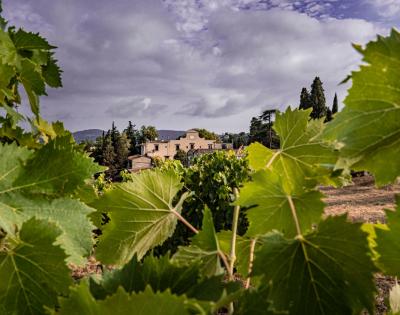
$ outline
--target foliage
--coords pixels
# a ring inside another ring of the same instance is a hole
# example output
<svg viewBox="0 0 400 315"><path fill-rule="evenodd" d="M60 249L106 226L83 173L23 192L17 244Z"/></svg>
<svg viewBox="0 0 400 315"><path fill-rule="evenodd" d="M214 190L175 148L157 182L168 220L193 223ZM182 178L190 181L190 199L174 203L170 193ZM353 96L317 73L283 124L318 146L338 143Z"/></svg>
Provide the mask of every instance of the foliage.
<svg viewBox="0 0 400 315"><path fill-rule="evenodd" d="M305 87L303 87L300 96L300 100L299 109L303 109L304 110L309 108L312 107L312 103L310 97L310 95L308 91Z"/></svg>
<svg viewBox="0 0 400 315"><path fill-rule="evenodd" d="M253 117L251 121L250 126L249 143L258 142L270 148L279 148L279 139L276 134L273 128L273 124L272 117L276 112L276 110L266 110L258 117Z"/></svg>
<svg viewBox="0 0 400 315"><path fill-rule="evenodd" d="M153 126L142 126L140 130L139 143L144 143L148 141L153 141L157 139L159 135L155 127Z"/></svg>
<svg viewBox="0 0 400 315"><path fill-rule="evenodd" d="M318 119L323 117L326 116L326 103L323 86L321 81L319 77L315 77L315 78L311 86L310 100L312 105L313 110L312 111L310 115L312 119Z"/></svg>
<svg viewBox="0 0 400 315"><path fill-rule="evenodd" d="M232 143L233 147L233 149L238 149L245 146L249 145L249 141L250 141L249 137L250 137L248 133L242 132L241 132L237 134L233 133L225 133L221 138L222 142L227 143Z"/></svg>
<svg viewBox="0 0 400 315"><path fill-rule="evenodd" d="M351 77L353 84L344 102L346 106L341 112L336 114L335 118L325 131L325 137L341 146L342 161L345 165L357 171L366 170L375 175L377 184L381 185L392 182L399 176L400 168L398 161L400 154L400 108L397 101L399 94L396 89L399 85L400 74L398 67L400 48L400 35L394 29L389 37L378 37L377 41L369 43L364 50L359 46L354 46L363 56L363 61L367 64L360 67L359 71L352 72Z"/></svg>
<svg viewBox="0 0 400 315"><path fill-rule="evenodd" d="M218 143L220 140L219 136L215 133L203 128L199 128L195 130L198 131L200 137L205 139L208 140L216 140Z"/></svg>
<svg viewBox="0 0 400 315"><path fill-rule="evenodd" d="M180 149L178 149L174 157L173 156L174 160L180 161L182 164L183 165L188 165L188 157L186 152Z"/></svg>
<svg viewBox="0 0 400 315"><path fill-rule="evenodd" d="M370 235L363 231L361 224L348 222L345 217L322 217L323 205L318 187L325 184L340 184L342 169L366 169L374 173L378 185L394 182L400 174L399 153L400 112L397 103L399 89L400 35L395 31L387 38L380 37L363 48L355 46L363 54L365 64L352 75L353 85L345 101L345 109L324 125L322 119L309 120L310 110L288 110L277 114L273 127L282 145L275 150L254 142L248 149L248 159L239 159L232 153L218 152L200 157L191 168L181 170L176 163L130 176L132 181L114 184L97 194L92 190L93 175L104 170L83 152L59 123L51 124L41 120L37 96L44 93L45 84L59 85L56 68L51 62L53 48L41 36L12 28L7 31L0 31L1 105L7 112L0 122L10 136L0 146L0 310L3 314L151 314L214 314L223 307L235 314L357 314L364 310L372 313L375 292L374 273L382 272L398 275L399 201L397 210L388 214L387 229L378 229L375 225ZM104 264L115 264L116 270L72 284L67 263L82 263L93 250L92 218L96 218L96 224L102 231L93 253ZM22 83L28 94L36 131L25 133L14 124L22 117L15 114L18 91L13 88ZM185 242L173 256L152 257L151 251L155 246L168 243L167 239L173 234L184 238ZM235 285L232 265L246 277L245 288ZM107 138L110 150L119 142L115 125ZM97 220L104 212L111 219L101 226ZM235 188L242 189L238 198Z"/></svg>

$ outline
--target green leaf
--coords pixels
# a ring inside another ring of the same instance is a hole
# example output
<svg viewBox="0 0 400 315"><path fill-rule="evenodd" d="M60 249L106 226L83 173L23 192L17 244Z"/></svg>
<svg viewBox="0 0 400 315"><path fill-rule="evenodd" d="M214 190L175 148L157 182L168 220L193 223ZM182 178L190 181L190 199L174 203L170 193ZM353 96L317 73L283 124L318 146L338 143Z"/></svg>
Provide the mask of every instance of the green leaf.
<svg viewBox="0 0 400 315"><path fill-rule="evenodd" d="M65 250L68 255L68 262L82 265L87 261L82 257L87 257L90 253L93 247L92 232L96 227L89 221L88 215L95 211L79 201L67 198L63 198L50 200L40 197L28 197L18 194L2 194L0 197L0 209L5 210L5 214L11 216L8 221L20 227L22 223L33 217L44 220L57 223L63 233L57 238L57 243ZM5 225L5 230L10 233L9 223L9 225ZM0 227L4 226L0 216Z"/></svg>
<svg viewBox="0 0 400 315"><path fill-rule="evenodd" d="M83 185L86 179L91 178L96 172L101 172L104 168L94 163L92 158L89 158L86 154L79 151L74 144L70 143L70 136L64 136L55 138L34 153L21 171L11 190L28 189L30 193L40 193L58 195L64 195L72 193L78 186Z"/></svg>
<svg viewBox="0 0 400 315"><path fill-rule="evenodd" d="M375 248L378 254L378 263L380 267L382 267L385 272L390 275L396 276L400 276L400 230L400 196L397 196L396 199L397 203L397 207L396 211L386 211L387 221L387 226L389 230L379 229L375 229L377 246Z"/></svg>
<svg viewBox="0 0 400 315"><path fill-rule="evenodd" d="M314 187L319 183L332 183L331 173L337 160L337 152L329 145L321 139L321 133L323 129L323 124L322 120L313 120L309 121L310 110L292 110L289 106L284 114L277 113L274 128L280 137L281 147L279 150L271 150L258 143L250 145L248 149L250 166L255 170L265 169L269 169L281 175L283 179L285 191L289 193L296 191L301 190L305 187Z"/></svg>
<svg viewBox="0 0 400 315"><path fill-rule="evenodd" d="M251 288L245 291L240 297L238 301L238 305L235 310L235 315L267 315L286 314L288 313L283 311L278 313L274 311L270 301L268 300L268 296L269 290L268 286L263 285L259 288L255 289L256 288Z"/></svg>
<svg viewBox="0 0 400 315"><path fill-rule="evenodd" d="M48 50L56 48L55 46L51 46L47 41L47 40L40 36L38 33L36 34L19 29L14 35L13 33L13 39L12 37L15 47L19 50L28 50L39 49Z"/></svg>
<svg viewBox="0 0 400 315"><path fill-rule="evenodd" d="M319 223L324 208L324 204L321 199L324 196L318 191L311 191L289 194L285 192L283 180L280 175L268 170L261 170L252 175L253 181L245 183L241 190L240 197L235 203L243 207L256 206L246 211L246 215L249 222L249 227L246 235L250 237L255 237L266 233L274 229L281 231L285 236L292 237L296 235L296 227L288 197L293 200L301 230L304 231L311 229L313 224Z"/></svg>
<svg viewBox="0 0 400 315"><path fill-rule="evenodd" d="M54 174L59 175L59 168L71 166L74 164L73 160L85 159L92 163L90 159L80 153L76 152L69 156L65 150L57 158L57 154L51 155L57 151L47 151L48 155L44 156L42 150L49 150L45 146L35 152L30 151L14 144L0 144L0 227L10 235L14 235L24 222L35 216L40 219L50 220L57 223L63 233L57 240L70 256L67 261L78 264L83 263L83 256L87 256L92 248L92 231L95 227L89 220L88 215L95 210L78 201L67 198L61 198L50 200L45 197L36 194L49 191L40 189L42 181L33 179L31 166L37 167L36 172L40 176L48 176L49 180L46 184L52 184L54 189L49 192L57 194L67 187L71 187L66 191L71 191L76 186L71 186L80 176L84 175L88 168L94 167L84 162L83 169L79 171L84 174L69 174L61 179L58 175L52 178L50 172L54 169ZM26 182L17 184L21 178Z"/></svg>
<svg viewBox="0 0 400 315"><path fill-rule="evenodd" d="M190 246L180 246L180 247L172 259L180 264L189 264L195 261L200 261L202 265L202 271L205 276L211 276L223 273L223 269L220 263L220 256L222 252L220 249L218 240L213 223L212 214L209 208L206 207L204 211L202 230L192 238L192 242Z"/></svg>
<svg viewBox="0 0 400 315"><path fill-rule="evenodd" d="M286 239L280 234L271 234L265 243L255 255L254 268L254 275L264 275L264 282L272 284L269 296L277 310L289 309L289 314L358 314L364 307L372 314L374 310L374 296L376 292L373 275L377 270L371 259L366 234L360 230L360 224L347 224L345 216L331 217L320 223L318 230L304 236L299 236L293 240Z"/></svg>
<svg viewBox="0 0 400 315"><path fill-rule="evenodd" d="M34 315L45 314L43 306L54 308L57 304L57 295L62 294L64 295L68 293L68 288L72 281L70 276L70 272L65 263L66 256L63 250L58 246L54 245L56 238L60 235L61 231L53 225L47 222L34 219L24 223L20 232L20 242L13 248L9 248L0 252L0 304L7 310L7 314L29 314Z"/></svg>
<svg viewBox="0 0 400 315"><path fill-rule="evenodd" d="M393 29L391 35L387 37L378 37L377 41L369 43L365 49L359 48L358 50L363 56L363 61L367 64L361 66L359 71L352 72L351 76L353 84L344 102L346 106L341 112L336 115L334 120L330 122L324 132L324 136L329 140L338 142L341 147L340 154L345 163L355 170L367 170L374 174L376 183L380 185L392 182L400 175L400 164L398 160L400 153L400 107L399 103L400 93L400 34Z"/></svg>
<svg viewBox="0 0 400 315"><path fill-rule="evenodd" d="M22 170L21 164L27 160L33 153L27 149L23 147L18 146L14 143L10 144L0 144L0 192L9 189L12 185L14 181L18 178Z"/></svg>
<svg viewBox="0 0 400 315"><path fill-rule="evenodd" d="M139 260L143 257L147 251L162 243L173 234L177 221L177 216L181 211L181 205L187 194L182 196L181 201L174 206L173 201L183 185L179 176L172 171L163 173L158 170L148 170L132 176L133 181L115 185L113 189L106 191L102 197L92 205L101 212L106 212L110 218L110 222L104 227L96 253L97 258L105 263L121 265L128 262L136 252Z"/></svg>
<svg viewBox="0 0 400 315"><path fill-rule="evenodd" d="M122 286L126 292L131 293L144 291L146 286L150 286L154 292L163 292L169 289L173 294L180 295L184 295L198 300L211 301L216 301L222 296L224 287L222 276L218 276L205 279L201 277L200 264L196 263L186 266L178 266L172 263L167 255L160 258L156 258L152 256L147 256L143 262L139 262L135 256L132 260L121 269L105 273L99 281L94 278L90 278L90 288L93 295L96 299L103 299L117 291L118 287Z"/></svg>
<svg viewBox="0 0 400 315"><path fill-rule="evenodd" d="M62 83L61 76L62 71L57 64L57 60L56 60L52 57L51 56L48 60L47 64L42 67L42 74L47 84L51 87L57 88L58 87L62 87Z"/></svg>
<svg viewBox="0 0 400 315"><path fill-rule="evenodd" d="M39 115L39 102L38 95L46 95L45 87L45 83L43 78L36 68L35 64L31 61L25 58L24 58L21 63L20 79L24 87L28 97L31 107L32 112L37 116Z"/></svg>
<svg viewBox="0 0 400 315"><path fill-rule="evenodd" d="M125 315L143 315L156 314L175 315L180 314L184 315L199 314L205 314L205 312L196 301L190 300L184 296L177 296L172 294L168 291L161 293L154 293L148 286L144 292L129 295L121 288L113 295L103 300L97 301L91 295L87 283L83 281L79 286L73 288L69 299L62 298L60 303L61 305L60 315L82 314L89 315L107 315L112 314Z"/></svg>

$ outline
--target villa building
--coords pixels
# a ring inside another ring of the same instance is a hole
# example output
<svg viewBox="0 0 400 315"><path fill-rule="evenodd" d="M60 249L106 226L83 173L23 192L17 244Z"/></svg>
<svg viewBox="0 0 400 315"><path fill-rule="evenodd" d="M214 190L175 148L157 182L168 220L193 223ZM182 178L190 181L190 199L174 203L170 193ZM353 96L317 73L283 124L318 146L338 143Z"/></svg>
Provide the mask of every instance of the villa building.
<svg viewBox="0 0 400 315"><path fill-rule="evenodd" d="M163 159L173 159L178 150L186 152L193 150L203 149L214 150L222 149L222 144L215 141L217 140L207 140L200 137L198 131L194 129L190 129L182 136L175 140L148 141L148 142L141 144L141 155L153 158L155 157L159 157Z"/></svg>

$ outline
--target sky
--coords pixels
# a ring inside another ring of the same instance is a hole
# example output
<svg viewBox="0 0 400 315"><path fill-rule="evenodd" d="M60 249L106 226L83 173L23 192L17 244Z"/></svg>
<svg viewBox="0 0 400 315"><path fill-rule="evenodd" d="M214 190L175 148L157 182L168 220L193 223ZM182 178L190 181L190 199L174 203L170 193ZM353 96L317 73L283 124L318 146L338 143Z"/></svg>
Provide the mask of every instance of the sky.
<svg viewBox="0 0 400 315"><path fill-rule="evenodd" d="M349 85L338 85L352 70L356 70L361 60L359 54L351 47L351 43L364 44L400 24L400 0L139 0L3 0L4 15L12 25L43 34L57 48L56 56L63 70L63 89L48 89L48 96L41 99L43 117L51 121L62 120L67 128L73 131L93 128L108 129L113 120L120 129L124 129L130 119L136 126L153 125L160 129L186 130L192 128L206 128L216 132L231 132L248 131L251 117L259 115L262 110L274 108L284 110L287 106L298 107L301 88L310 86L315 76L319 76L323 82L328 106L332 104L335 91L342 103Z"/></svg>

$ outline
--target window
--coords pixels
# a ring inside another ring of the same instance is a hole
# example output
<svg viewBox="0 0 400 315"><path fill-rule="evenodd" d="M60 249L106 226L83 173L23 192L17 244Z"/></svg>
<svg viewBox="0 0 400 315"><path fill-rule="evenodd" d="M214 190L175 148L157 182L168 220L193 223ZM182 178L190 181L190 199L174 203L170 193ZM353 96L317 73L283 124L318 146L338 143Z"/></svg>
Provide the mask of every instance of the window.
<svg viewBox="0 0 400 315"><path fill-rule="evenodd" d="M154 150L157 151L159 151L159 145L157 144L154 145Z"/></svg>
<svg viewBox="0 0 400 315"><path fill-rule="evenodd" d="M208 144L208 149L212 149L213 147L213 145L212 144Z"/></svg>
<svg viewBox="0 0 400 315"><path fill-rule="evenodd" d="M175 144L175 147L176 151L180 150L180 145L179 144Z"/></svg>
<svg viewBox="0 0 400 315"><path fill-rule="evenodd" d="M190 143L190 148L192 151L195 147L195 144L194 143Z"/></svg>

